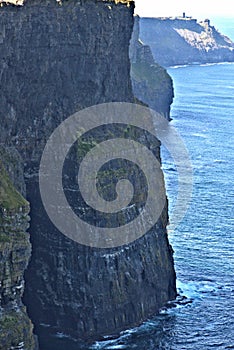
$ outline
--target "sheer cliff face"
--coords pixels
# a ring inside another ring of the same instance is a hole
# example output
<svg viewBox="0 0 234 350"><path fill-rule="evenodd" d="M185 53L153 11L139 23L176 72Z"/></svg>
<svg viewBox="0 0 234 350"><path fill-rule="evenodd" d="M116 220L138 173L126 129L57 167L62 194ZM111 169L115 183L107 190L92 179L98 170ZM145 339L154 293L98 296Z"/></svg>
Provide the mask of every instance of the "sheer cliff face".
<svg viewBox="0 0 234 350"><path fill-rule="evenodd" d="M151 108L157 111L167 119L170 120L170 107L173 101L174 94L173 83L171 78L165 69L155 62L151 49L148 45L144 45L139 39L140 35L140 30L139 23L140 19L139 16L134 16L134 27L130 45L131 73L132 88L135 96L141 101L147 104Z"/></svg>
<svg viewBox="0 0 234 350"><path fill-rule="evenodd" d="M26 275L26 291L24 299L42 345L41 332L51 333L59 331L77 338L89 339L116 332L137 324L154 314L167 301L174 298L176 294L172 252L168 242L166 230L167 218L167 207L155 227L142 238L126 247L107 250L89 248L73 242L58 232L49 219L41 203L38 181L38 168L42 150L48 137L59 123L73 113L84 107L104 102L119 101L134 101L130 79L129 45L133 24L133 7L123 3L83 1L65 1L61 6L55 2L41 2L34 0L26 3L22 8L9 7L0 9L1 13L0 58L1 62L0 71L1 83L0 96L1 106L0 117L3 122L0 127L1 141L16 146L24 159L27 194L31 207L31 225L30 229L33 249L29 268ZM159 142L154 145L154 153L159 157ZM54 342L50 339L51 349Z"/></svg>
<svg viewBox="0 0 234 350"><path fill-rule="evenodd" d="M6 151L0 148L0 349L6 350L23 348L26 350L33 350L35 345L32 329L32 324L28 317L25 307L21 300L24 289L24 272L27 266L31 251L31 246L29 240L29 234L25 231L28 227L29 215L29 205L14 187L3 165L3 162L7 164L8 169L13 176L16 184L23 180L16 170L20 164L17 157Z"/></svg>
<svg viewBox="0 0 234 350"><path fill-rule="evenodd" d="M151 47L155 60L160 64L164 66L169 66L181 64L201 63L220 62L227 61L234 62L234 43L227 37L221 34L211 25L209 19L198 23L196 19L184 18L161 18L142 18L140 21L140 38L143 42Z"/></svg>

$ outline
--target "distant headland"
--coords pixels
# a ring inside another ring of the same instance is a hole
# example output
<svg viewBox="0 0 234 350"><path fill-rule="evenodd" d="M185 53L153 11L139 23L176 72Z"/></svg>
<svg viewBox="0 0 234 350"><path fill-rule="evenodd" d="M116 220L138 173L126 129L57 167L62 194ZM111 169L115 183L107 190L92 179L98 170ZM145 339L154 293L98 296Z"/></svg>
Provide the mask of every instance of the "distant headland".
<svg viewBox="0 0 234 350"><path fill-rule="evenodd" d="M160 64L165 67L176 65L199 63L233 62L234 60L234 44L231 39L219 32L211 23L209 19L198 22L198 20L190 16L187 16L185 12L181 16L171 17L145 18L140 18L140 39L146 44L150 46L155 60Z"/></svg>

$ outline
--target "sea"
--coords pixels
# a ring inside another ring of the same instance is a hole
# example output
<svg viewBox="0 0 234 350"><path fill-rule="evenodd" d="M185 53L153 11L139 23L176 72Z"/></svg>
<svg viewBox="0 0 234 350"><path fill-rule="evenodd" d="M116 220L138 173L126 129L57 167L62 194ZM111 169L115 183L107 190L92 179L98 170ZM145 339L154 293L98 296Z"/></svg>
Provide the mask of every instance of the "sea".
<svg viewBox="0 0 234 350"><path fill-rule="evenodd" d="M51 348L47 342L46 350L77 350L81 349L98 350L104 349L113 350L121 349L132 350L215 350L234 349L234 213L234 63L213 64L195 65L169 68L168 71L174 80L175 97L171 113L172 118L171 125L176 129L188 151L193 170L193 184L192 199L183 219L174 231L168 229L169 239L174 251L175 266L177 277L177 287L179 295L173 307L163 308L159 314L138 327L126 330L114 338L108 338L90 345L72 342L63 334L58 334ZM162 152L162 159L169 202L169 211L172 216L177 197L178 181L177 171L169 152L163 147Z"/></svg>

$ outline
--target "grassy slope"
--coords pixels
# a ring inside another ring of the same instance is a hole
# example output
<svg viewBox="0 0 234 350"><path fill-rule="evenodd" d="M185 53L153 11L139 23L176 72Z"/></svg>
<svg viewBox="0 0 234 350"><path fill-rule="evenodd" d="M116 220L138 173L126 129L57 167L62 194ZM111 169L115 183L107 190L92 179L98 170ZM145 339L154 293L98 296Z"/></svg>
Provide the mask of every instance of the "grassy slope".
<svg viewBox="0 0 234 350"><path fill-rule="evenodd" d="M17 209L23 206L29 205L28 204L28 203L22 196L14 187L9 178L0 160L0 208L4 208L8 210Z"/></svg>

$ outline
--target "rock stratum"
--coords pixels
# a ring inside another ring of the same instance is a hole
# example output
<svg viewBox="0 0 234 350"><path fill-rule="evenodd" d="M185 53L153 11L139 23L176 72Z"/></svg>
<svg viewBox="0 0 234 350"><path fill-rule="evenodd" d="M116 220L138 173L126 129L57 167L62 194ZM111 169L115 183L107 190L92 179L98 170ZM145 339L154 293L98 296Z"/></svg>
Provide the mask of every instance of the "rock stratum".
<svg viewBox="0 0 234 350"><path fill-rule="evenodd" d="M203 21L199 22L195 19L184 16L186 17L166 18L140 18L140 38L145 44L150 46L153 56L157 63L165 67L197 63L207 63L230 62L234 62L234 43L226 36L221 34L215 27L210 24L210 20L207 19Z"/></svg>
<svg viewBox="0 0 234 350"><path fill-rule="evenodd" d="M129 45L133 28L133 3L124 1L81 1L69 0L64 2L32 0L19 7L11 5L0 7L0 107L0 139L5 149L19 155L12 168L10 161L2 156L4 165L18 190L24 194L24 180L27 200L30 204L30 226L29 230L32 247L31 259L25 275L26 284L23 300L38 336L41 349L56 349L54 334L63 334L75 340L81 339L86 340L98 339L104 335L113 334L132 326L137 325L156 313L167 301L176 298L175 275L172 250L168 241L167 233L168 211L166 205L156 225L140 239L126 246L106 250L80 245L61 234L48 218L40 197L38 174L41 155L49 136L62 121L82 108L106 102L135 102L130 75ZM0 348L9 349L13 346L24 346L26 350L34 348L31 323L21 303L23 287L17 293L30 253L29 236L25 233L28 209L19 207L1 220L3 235L8 232L6 221L12 225L12 238L0 245L1 261L8 269L1 270L1 278L8 287L2 292L14 299L24 319L16 329L18 337L14 338L13 331L0 338ZM151 141L144 133L141 138L160 161L160 143ZM137 203L141 206L147 187L138 187ZM2 305L1 315L8 313L8 296ZM104 184L108 174L112 176L113 166L103 171ZM126 135L126 125L118 130L118 135ZM71 154L67 169L73 164L75 154ZM120 216L123 222L129 217L127 212ZM116 164L114 168L122 175L123 169ZM104 128L97 135L113 132ZM18 272L11 277L8 267ZM82 203L77 203L83 211L88 209ZM5 201L0 202L0 208L4 211ZM161 194L165 197L165 189L163 185ZM19 241L15 238L20 230ZM24 179L20 170L22 163ZM125 171L130 170L126 164ZM135 187L139 186L135 180Z"/></svg>

